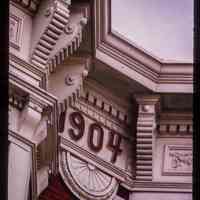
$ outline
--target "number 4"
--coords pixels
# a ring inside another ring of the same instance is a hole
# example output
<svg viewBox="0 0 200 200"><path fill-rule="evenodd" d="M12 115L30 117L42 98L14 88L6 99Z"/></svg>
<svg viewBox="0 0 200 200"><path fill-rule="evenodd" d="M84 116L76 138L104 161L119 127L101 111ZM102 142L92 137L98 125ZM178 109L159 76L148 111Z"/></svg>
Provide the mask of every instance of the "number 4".
<svg viewBox="0 0 200 200"><path fill-rule="evenodd" d="M108 149L112 151L113 153L112 152L111 162L114 163L115 163L118 155L122 153L122 149L120 149L120 146L122 138L119 134L115 133L112 130L109 135L110 135L109 137L108 146L107 144Z"/></svg>

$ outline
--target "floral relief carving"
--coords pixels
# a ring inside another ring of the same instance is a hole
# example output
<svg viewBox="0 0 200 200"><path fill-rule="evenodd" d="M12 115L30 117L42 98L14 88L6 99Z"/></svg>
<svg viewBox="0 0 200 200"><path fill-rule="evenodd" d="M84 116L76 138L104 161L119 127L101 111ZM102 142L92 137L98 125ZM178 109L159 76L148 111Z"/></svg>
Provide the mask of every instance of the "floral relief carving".
<svg viewBox="0 0 200 200"><path fill-rule="evenodd" d="M171 163L171 167L175 169L181 168L185 166L184 165L187 167L191 167L192 165L192 153L186 153L172 152L174 153L169 153L169 156L172 157Z"/></svg>
<svg viewBox="0 0 200 200"><path fill-rule="evenodd" d="M188 145L165 145L164 151L163 162L163 175L191 175L192 171L192 147Z"/></svg>

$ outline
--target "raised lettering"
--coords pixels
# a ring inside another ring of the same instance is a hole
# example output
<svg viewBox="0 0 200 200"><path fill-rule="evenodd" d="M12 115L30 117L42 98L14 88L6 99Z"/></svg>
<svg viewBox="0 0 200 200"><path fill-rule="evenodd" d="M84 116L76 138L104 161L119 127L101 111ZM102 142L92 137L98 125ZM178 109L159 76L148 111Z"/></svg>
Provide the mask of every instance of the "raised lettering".
<svg viewBox="0 0 200 200"><path fill-rule="evenodd" d="M120 146L122 138L121 135L118 134L113 132L112 130L109 135L109 139L107 147L109 147L107 148L113 152L112 154L111 161L113 163L115 163L118 155L122 153L122 149L120 149Z"/></svg>
<svg viewBox="0 0 200 200"><path fill-rule="evenodd" d="M99 152L102 148L103 144L104 132L102 128L99 124L95 123L94 123L90 125L88 135L88 145L91 149L92 150L96 152ZM94 135L96 131L97 137L97 141L95 145L94 143Z"/></svg>
<svg viewBox="0 0 200 200"><path fill-rule="evenodd" d="M84 119L80 113L78 112L74 112L69 115L69 120L71 125L74 129L78 129L77 130L76 134L75 132L71 127L68 131L69 135L71 138L72 139L76 141L80 140L82 137L84 133L85 128L85 124Z"/></svg>

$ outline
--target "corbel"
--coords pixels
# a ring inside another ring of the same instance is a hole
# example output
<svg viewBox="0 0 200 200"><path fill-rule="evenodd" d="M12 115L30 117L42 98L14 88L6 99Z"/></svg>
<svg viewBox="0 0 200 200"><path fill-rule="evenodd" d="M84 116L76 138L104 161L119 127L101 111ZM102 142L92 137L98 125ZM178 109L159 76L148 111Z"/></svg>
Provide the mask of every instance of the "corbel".
<svg viewBox="0 0 200 200"><path fill-rule="evenodd" d="M41 117L36 127L35 128L32 138L37 144L40 144L47 136L47 124L49 123L52 110L50 106L47 106L43 108L42 109Z"/></svg>
<svg viewBox="0 0 200 200"><path fill-rule="evenodd" d="M19 130L20 135L21 135L33 142L37 145L41 143L47 136L47 124L49 120L50 116L51 110L49 106L42 108L37 105L34 105L31 101L22 112L21 115Z"/></svg>
<svg viewBox="0 0 200 200"><path fill-rule="evenodd" d="M19 88L14 85L10 84L9 87L9 129L14 131L18 131L18 129L20 125L21 119L19 116L21 116L23 112L23 111L27 106L29 102L29 94L23 90Z"/></svg>
<svg viewBox="0 0 200 200"><path fill-rule="evenodd" d="M9 104L16 108L20 111L22 111L25 107L29 101L29 94L21 89L13 85L10 85L9 88Z"/></svg>
<svg viewBox="0 0 200 200"><path fill-rule="evenodd" d="M57 66L63 63L66 59L67 58L69 59L78 49L79 48L82 41L82 33L84 28L88 22L90 16L89 11L89 5L87 4L83 4L79 5L75 4L74 6L73 4L70 10L70 15L68 24L66 25L62 34L56 44L54 48L51 52L49 56L48 63L47 65L49 70L49 74L55 72Z"/></svg>
<svg viewBox="0 0 200 200"><path fill-rule="evenodd" d="M52 107L50 106L45 106L41 107L32 102L30 102L28 106L23 110L21 118L22 116L23 118L22 123L19 131L20 135L21 135L36 145L36 155L37 177L37 195L39 195L48 185L48 171L51 166L50 167L51 163L52 160L50 160L46 157L46 153L48 149L47 144L48 146L48 124L50 124L52 120L51 119Z"/></svg>

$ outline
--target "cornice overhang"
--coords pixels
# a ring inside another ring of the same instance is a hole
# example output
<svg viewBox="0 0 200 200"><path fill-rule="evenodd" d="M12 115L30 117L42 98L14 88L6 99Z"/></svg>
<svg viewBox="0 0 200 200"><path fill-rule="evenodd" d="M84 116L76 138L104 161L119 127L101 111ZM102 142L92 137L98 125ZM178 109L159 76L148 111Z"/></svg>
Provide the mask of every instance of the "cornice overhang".
<svg viewBox="0 0 200 200"><path fill-rule="evenodd" d="M26 79L26 78L33 84L38 86L43 89L46 89L46 75L45 71L38 67L30 63L29 63L22 59L18 57L11 53L9 53L9 71L17 74L24 79Z"/></svg>
<svg viewBox="0 0 200 200"><path fill-rule="evenodd" d="M51 128L51 138L52 136L54 142L52 148L52 152L56 152L54 154L54 159L53 157L54 162L52 167L53 173L56 173L58 169L57 150L58 150L57 145L58 147L58 110L57 106L58 106L57 98L52 95L43 89L40 88L18 77L18 75L12 72L12 71L10 72L9 73L9 82L10 88L16 88L15 91L19 93L20 90L22 94L27 94L29 102L28 103L30 107L41 114L48 115L48 123ZM23 95L20 96L23 97Z"/></svg>
<svg viewBox="0 0 200 200"><path fill-rule="evenodd" d="M169 93L173 92L178 93L192 93L193 75L193 64L191 63L165 61L155 57L149 54L144 50L138 47L134 44L129 41L118 33L112 30L111 25L111 0L95 0L94 7L94 13L95 17L94 24L94 41L95 57L111 67L115 70L118 71L131 79L136 81L151 90L155 92L164 93Z"/></svg>
<svg viewBox="0 0 200 200"><path fill-rule="evenodd" d="M23 91L20 93L24 93L28 95L29 97L29 101L37 105L39 110L42 110L48 107L51 107L51 115L52 113L51 121L52 119L51 124L55 126L55 130L57 131L57 119L56 121L57 115L56 117L57 111L57 101L56 97L55 97L46 91L33 85L25 80L23 80L16 75L15 73L11 72L9 74L9 80L10 88L17 88L18 91Z"/></svg>

